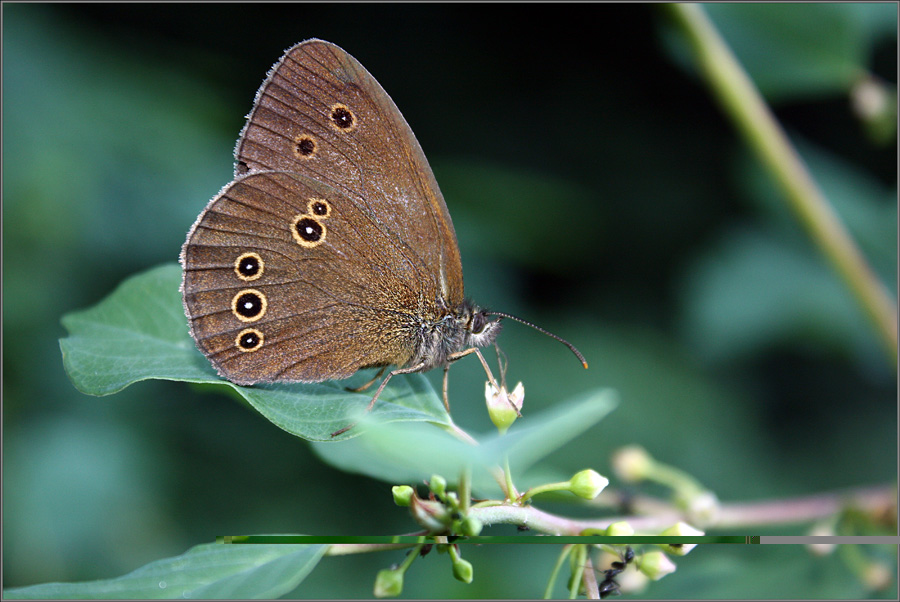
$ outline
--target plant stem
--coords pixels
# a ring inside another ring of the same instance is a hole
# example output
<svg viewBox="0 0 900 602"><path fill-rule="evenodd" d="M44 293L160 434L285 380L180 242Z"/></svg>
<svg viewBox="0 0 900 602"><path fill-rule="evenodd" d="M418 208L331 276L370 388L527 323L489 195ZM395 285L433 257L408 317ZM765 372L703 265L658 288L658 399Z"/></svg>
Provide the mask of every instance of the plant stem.
<svg viewBox="0 0 900 602"><path fill-rule="evenodd" d="M569 596L570 600L576 598L581 584L582 578L585 568L585 563L587 556L587 546L579 544L575 546L573 553L573 557L575 564L572 574Z"/></svg>
<svg viewBox="0 0 900 602"><path fill-rule="evenodd" d="M588 599L600 599L599 589L590 554L587 554L584 566L583 580L585 589L585 597Z"/></svg>
<svg viewBox="0 0 900 602"><path fill-rule="evenodd" d="M571 486L571 481L566 481L562 482L546 484L534 487L525 492L519 499L519 504L524 504L529 499L535 495L540 493L544 493L554 491L569 490Z"/></svg>
<svg viewBox="0 0 900 602"><path fill-rule="evenodd" d="M694 49L699 66L726 113L786 194L789 204L820 249L844 281L873 323L892 362L896 365L898 340L896 303L868 265L864 257L815 183L804 164L762 98L759 92L699 5L693 4L672 4L666 6L676 18Z"/></svg>
<svg viewBox="0 0 900 602"><path fill-rule="evenodd" d="M508 456L504 456L504 472L507 495L509 500L513 501L518 498L518 492L514 485L510 468Z"/></svg>
<svg viewBox="0 0 900 602"><path fill-rule="evenodd" d="M558 577L560 569L565 561L572 552L574 547L574 546L570 544L564 546L562 551L556 562L549 578L547 586L544 595L544 599L550 599L552 596L552 591Z"/></svg>
<svg viewBox="0 0 900 602"><path fill-rule="evenodd" d="M460 504L460 511L463 516L467 515L471 504L471 466L467 465L461 472L459 485L458 488Z"/></svg>
<svg viewBox="0 0 900 602"><path fill-rule="evenodd" d="M886 512L896 505L896 488L892 486L881 486L828 493L789 499L782 499L748 503L722 504L714 521L704 527L710 529L745 528L783 524L803 524L831 516L849 505L870 513ZM586 529L607 529L611 523L623 521L629 523L636 532L652 533L657 532L685 519L684 513L669 504L636 500L635 507L654 507L654 514L646 516L622 516L591 520L572 519L548 513L531 506L524 507L507 504L488 506L473 506L470 515L479 519L484 525L499 524L526 525L534 531L555 535L577 535Z"/></svg>
<svg viewBox="0 0 900 602"><path fill-rule="evenodd" d="M891 515L896 505L896 488L893 484L864 488L858 488L788 499L779 499L745 503L722 504L715 522L707 527L714 529L732 529L789 524L804 524L831 517L848 506L874 516ZM637 497L633 506L654 511L652 516L622 516L591 520L572 519L551 514L533 507L499 503L489 506L473 505L468 513L486 524L514 524L527 526L535 531L552 535L578 535L586 529L606 530L613 522L627 521L637 532L650 533L658 532L684 519L684 515L672 506L649 498ZM421 544L386 543L382 544L332 544L325 555L333 556L410 548ZM421 531L407 535L423 535Z"/></svg>

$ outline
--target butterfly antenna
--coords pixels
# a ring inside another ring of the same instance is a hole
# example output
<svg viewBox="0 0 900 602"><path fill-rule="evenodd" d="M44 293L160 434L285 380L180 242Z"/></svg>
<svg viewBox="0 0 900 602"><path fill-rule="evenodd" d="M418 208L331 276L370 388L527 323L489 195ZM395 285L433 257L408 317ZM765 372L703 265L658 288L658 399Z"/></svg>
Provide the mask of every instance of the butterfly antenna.
<svg viewBox="0 0 900 602"><path fill-rule="evenodd" d="M508 318L531 327L536 330L566 345L575 355L581 362L585 369L587 369L588 365L584 357L577 348L566 340L532 323L512 315L501 312L490 311L486 314L504 318Z"/></svg>

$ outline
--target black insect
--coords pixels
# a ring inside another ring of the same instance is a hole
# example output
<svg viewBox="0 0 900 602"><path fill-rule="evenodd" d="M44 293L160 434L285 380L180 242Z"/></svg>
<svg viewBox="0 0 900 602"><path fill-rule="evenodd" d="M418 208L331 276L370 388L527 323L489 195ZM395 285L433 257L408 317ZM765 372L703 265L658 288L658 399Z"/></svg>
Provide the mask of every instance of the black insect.
<svg viewBox="0 0 900 602"><path fill-rule="evenodd" d="M615 577L625 570L626 566L634 559L635 553L631 547L627 546L621 561L616 561L612 563L610 569L599 571L605 575L605 579L598 584L599 598L604 599L612 595L620 595L619 584L615 581Z"/></svg>

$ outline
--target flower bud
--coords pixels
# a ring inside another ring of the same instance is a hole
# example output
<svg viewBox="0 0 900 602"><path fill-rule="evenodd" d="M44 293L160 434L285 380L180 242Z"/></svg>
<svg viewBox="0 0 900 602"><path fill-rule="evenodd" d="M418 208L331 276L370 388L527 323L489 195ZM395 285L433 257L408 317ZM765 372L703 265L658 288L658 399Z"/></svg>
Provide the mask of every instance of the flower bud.
<svg viewBox="0 0 900 602"><path fill-rule="evenodd" d="M569 482L569 490L574 494L580 497L591 500L595 498L609 483L608 479L602 476L595 471L590 469L586 469L575 474Z"/></svg>
<svg viewBox="0 0 900 602"><path fill-rule="evenodd" d="M410 509L412 516L417 523L429 532L434 533L440 533L444 531L449 523L450 517L445 508L440 502L429 500L422 500L416 496L411 497Z"/></svg>
<svg viewBox="0 0 900 602"><path fill-rule="evenodd" d="M374 595L379 598L388 597L395 597L401 594L403 587L404 571L398 568L396 569L383 569L377 574L374 589Z"/></svg>
<svg viewBox="0 0 900 602"><path fill-rule="evenodd" d="M611 524L608 526L605 534L608 536L630 536L634 534L634 529L627 521L620 521Z"/></svg>
<svg viewBox="0 0 900 602"><path fill-rule="evenodd" d="M442 476L438 475L433 475L430 480L429 483L430 490L439 498L443 498L446 491L446 480Z"/></svg>
<svg viewBox="0 0 900 602"><path fill-rule="evenodd" d="M472 564L462 558L457 557L453 559L452 566L453 574L456 579L467 584L471 583L473 579L473 568Z"/></svg>
<svg viewBox="0 0 900 602"><path fill-rule="evenodd" d="M661 550L650 550L642 555L641 560L638 567L641 572L652 580L658 580L666 575L675 571L677 567Z"/></svg>
<svg viewBox="0 0 900 602"><path fill-rule="evenodd" d="M505 387L501 387L499 391L488 381L485 387L485 397L490 419L498 429L501 435L505 433L517 418L521 416L520 412L524 399L524 387L520 381L510 394Z"/></svg>
<svg viewBox="0 0 900 602"><path fill-rule="evenodd" d="M460 534L468 536L478 536L483 528L483 523L478 519L469 515L461 522L459 530Z"/></svg>
<svg viewBox="0 0 900 602"><path fill-rule="evenodd" d="M392 486L392 493L395 504L402 507L406 507L410 505L411 499L415 493L412 487L406 485Z"/></svg>
<svg viewBox="0 0 900 602"><path fill-rule="evenodd" d="M878 562L871 562L863 571L861 576L864 584L869 588L876 591L888 589L893 580L893 572L890 567Z"/></svg>
<svg viewBox="0 0 900 602"><path fill-rule="evenodd" d="M710 491L702 491L687 501L686 507L688 518L694 523L702 526L714 523L718 515L720 508L720 504L716 495Z"/></svg>
<svg viewBox="0 0 900 602"><path fill-rule="evenodd" d="M817 556L825 556L831 554L837 546L833 543L812 543L806 545L809 552ZM815 536L834 536L835 534L831 520L815 525L810 531L808 535Z"/></svg>
<svg viewBox="0 0 900 602"><path fill-rule="evenodd" d="M653 460L644 448L635 445L624 447L616 451L612 458L613 469L618 475L622 479L629 482L635 482L640 481L646 478L652 468Z"/></svg>
<svg viewBox="0 0 900 602"><path fill-rule="evenodd" d="M691 526L683 522L679 522L659 534L662 536L700 536L705 535L703 531L698 530ZM669 554L677 556L683 556L690 552L698 544L686 543L675 543L673 544L661 544L664 551Z"/></svg>

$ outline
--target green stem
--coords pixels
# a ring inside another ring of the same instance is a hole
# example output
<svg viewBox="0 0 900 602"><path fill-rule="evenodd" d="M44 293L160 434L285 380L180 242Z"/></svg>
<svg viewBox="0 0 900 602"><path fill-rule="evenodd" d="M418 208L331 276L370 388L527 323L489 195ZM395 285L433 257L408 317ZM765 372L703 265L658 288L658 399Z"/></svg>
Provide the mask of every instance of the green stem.
<svg viewBox="0 0 900 602"><path fill-rule="evenodd" d="M691 475L679 469L653 460L647 471L646 479L669 487L682 499L688 501L705 491L702 485L695 480Z"/></svg>
<svg viewBox="0 0 900 602"><path fill-rule="evenodd" d="M576 548L573 553L574 565L570 584L569 599L576 599L581 583L585 567L585 562L587 555L587 547L581 544L574 546Z"/></svg>
<svg viewBox="0 0 900 602"><path fill-rule="evenodd" d="M518 493L513 483L508 456L504 456L504 468L503 468L506 484L507 498L511 501L517 500Z"/></svg>
<svg viewBox="0 0 900 602"><path fill-rule="evenodd" d="M572 568L572 579L569 585L569 600L573 600L578 597L578 588L581 587L581 580L584 573L584 566L587 559L587 546L579 544L573 547L575 548L572 554L574 565Z"/></svg>
<svg viewBox="0 0 900 602"><path fill-rule="evenodd" d="M458 488L460 504L460 511L463 516L467 516L471 503L471 466L467 465L461 472L459 486Z"/></svg>
<svg viewBox="0 0 900 602"><path fill-rule="evenodd" d="M541 493L553 491L569 490L571 486L570 480L565 482L562 482L546 484L534 487L530 489L522 495L518 502L523 504L529 499L535 495Z"/></svg>
<svg viewBox="0 0 900 602"><path fill-rule="evenodd" d="M404 573L411 565L419 555L422 548L425 544L424 542L425 538L422 536L422 542L415 545L414 549L409 552L401 565L400 564L399 570Z"/></svg>
<svg viewBox="0 0 900 602"><path fill-rule="evenodd" d="M694 49L699 66L726 113L784 191L791 207L820 249L849 288L874 324L892 362L896 365L898 340L896 303L868 265L864 257L817 186L753 83L724 42L700 6L695 4L668 4L668 8L680 24Z"/></svg>
<svg viewBox="0 0 900 602"><path fill-rule="evenodd" d="M563 549L557 560L549 578L547 586L544 593L544 599L550 599L552 596L553 589L559 574L560 569L565 561L573 550L575 545L563 545Z"/></svg>

